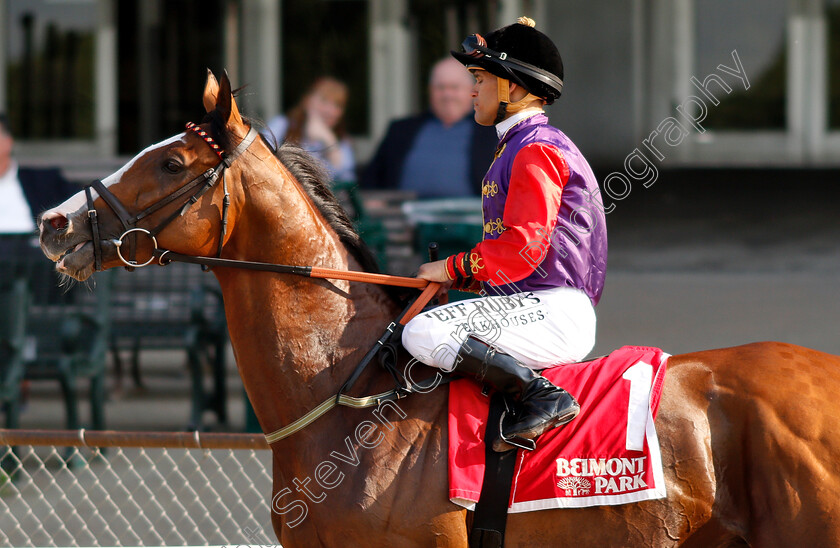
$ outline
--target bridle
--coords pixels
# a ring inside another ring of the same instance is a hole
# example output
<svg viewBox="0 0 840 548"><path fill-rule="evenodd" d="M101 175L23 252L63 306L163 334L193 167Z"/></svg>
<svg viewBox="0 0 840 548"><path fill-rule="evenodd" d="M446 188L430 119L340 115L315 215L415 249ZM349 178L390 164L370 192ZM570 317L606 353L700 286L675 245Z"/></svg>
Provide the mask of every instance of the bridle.
<svg viewBox="0 0 840 548"><path fill-rule="evenodd" d="M118 256L127 269L146 266L156 260L161 266L173 261L199 264L204 267L221 266L282 273L312 278L339 279L369 283L422 289L420 295L387 327L385 331L356 367L354 371L337 393L294 422L267 435L266 440L270 444L299 431L337 405L359 408L377 406L382 402L400 398L415 392L425 392L448 379L441 380L439 374L427 382L400 382L398 370L383 364L397 382L397 388L371 396L356 398L343 393L350 389L366 367L398 330L425 307L438 291L441 284L420 279L363 272L345 271L309 266L296 266L227 259L222 259L221 255L227 227L227 214L230 200L225 178L225 170L246 151L259 134L252 126L245 137L230 154L225 154L208 133L190 121L185 127L202 138L220 158L219 163L154 204L132 216L117 197L99 179L85 187L86 198L94 245L94 271L101 271L102 261L98 214L93 202L91 187L97 191L122 224L125 232L114 241ZM223 210L217 258L184 255L158 248L156 237L168 224L181 215L221 178L224 186ZM184 198L179 208L150 230L137 226L138 222L180 198ZM136 261L136 237L139 232L152 239L153 256L143 264ZM122 256L121 247L127 236L130 242L129 259Z"/></svg>
<svg viewBox="0 0 840 548"><path fill-rule="evenodd" d="M152 240L153 246L157 249L156 236L177 217L181 216L208 190L221 178L223 182L224 192L219 242L217 254L220 258L227 229L227 216L230 200L225 177L225 172L241 154L245 152L257 137L257 132L252 126L245 137L230 154L225 153L209 134L196 124L189 122L185 127L206 142L219 157L219 163L184 185L169 195L154 203L135 215L131 215L122 203L99 179L84 187L94 247L94 271L102 271L102 255L98 215L91 192L91 188L97 191L122 224L124 231L120 237L112 242L116 247L118 257L129 270L138 267L146 266L156 259L160 261L161 257L153 256L144 263L137 263L136 258L136 234L144 234ZM179 208L150 230L137 226L138 222L179 199L183 198ZM124 257L121 248L127 237L129 242L128 260Z"/></svg>
<svg viewBox="0 0 840 548"><path fill-rule="evenodd" d="M220 162L167 196L138 213L132 216L117 197L99 180L92 182L85 190L94 246L94 271L102 271L100 231L97 212L92 199L91 187L96 190L122 223L124 231L119 238L111 241L116 246L118 257L128 270L146 266L156 261L162 266L174 261L198 264L205 270L217 266L281 273L313 278L336 279L426 290L430 292L425 301L435 294L432 288L440 286L422 279L365 272L341 270L311 266L287 265L221 258L227 227L227 217L230 199L225 178L225 170L240 156L245 152L257 137L257 132L252 126L245 137L230 154L225 154L209 134L193 123L187 123L186 127L203 139L220 158ZM222 218L217 257L185 255L158 247L156 237L168 224L182 214L222 177L224 192ZM183 196L181 206L151 230L137 226L138 222ZM135 261L136 243L134 237L139 233L145 234L152 240L153 250L151 258L142 264ZM127 260L120 249L127 237L130 245L129 256Z"/></svg>

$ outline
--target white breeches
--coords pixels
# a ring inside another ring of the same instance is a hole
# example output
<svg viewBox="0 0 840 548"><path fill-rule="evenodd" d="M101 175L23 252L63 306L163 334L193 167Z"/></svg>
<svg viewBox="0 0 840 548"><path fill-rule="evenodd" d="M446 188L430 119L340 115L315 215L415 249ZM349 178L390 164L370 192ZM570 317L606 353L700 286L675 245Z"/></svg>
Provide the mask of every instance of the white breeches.
<svg viewBox="0 0 840 548"><path fill-rule="evenodd" d="M491 296L455 302L420 313L405 326L402 337L403 346L420 362L448 371L452 369L461 345L468 335L472 334L501 351L509 354L528 367L538 369L558 364L580 361L591 351L595 343L596 319L594 308L588 296L581 290L565 287L503 296Z"/></svg>

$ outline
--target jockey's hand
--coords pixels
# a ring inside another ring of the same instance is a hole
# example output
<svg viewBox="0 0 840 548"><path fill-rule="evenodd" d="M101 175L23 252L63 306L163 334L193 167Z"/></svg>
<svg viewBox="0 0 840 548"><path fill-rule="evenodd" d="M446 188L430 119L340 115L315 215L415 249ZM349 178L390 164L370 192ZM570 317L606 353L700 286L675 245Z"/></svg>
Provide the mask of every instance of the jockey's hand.
<svg viewBox="0 0 840 548"><path fill-rule="evenodd" d="M419 269L416 277L433 282L440 282L441 286L435 297L439 299L442 295L446 295L453 284L453 280L449 279L446 273L445 266L445 260L431 262L422 264Z"/></svg>
<svg viewBox="0 0 840 548"><path fill-rule="evenodd" d="M443 283L451 281L447 275L445 265L446 260L440 260L432 262L425 263L420 266L416 277L430 281Z"/></svg>

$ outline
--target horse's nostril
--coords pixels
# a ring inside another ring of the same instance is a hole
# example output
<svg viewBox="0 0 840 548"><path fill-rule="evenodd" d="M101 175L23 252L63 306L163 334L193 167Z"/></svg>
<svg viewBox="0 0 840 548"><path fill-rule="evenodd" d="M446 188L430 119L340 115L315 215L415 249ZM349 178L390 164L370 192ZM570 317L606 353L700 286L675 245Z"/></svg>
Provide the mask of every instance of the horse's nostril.
<svg viewBox="0 0 840 548"><path fill-rule="evenodd" d="M53 229L58 230L63 230L67 228L68 222L67 218L62 215L57 215L48 220Z"/></svg>

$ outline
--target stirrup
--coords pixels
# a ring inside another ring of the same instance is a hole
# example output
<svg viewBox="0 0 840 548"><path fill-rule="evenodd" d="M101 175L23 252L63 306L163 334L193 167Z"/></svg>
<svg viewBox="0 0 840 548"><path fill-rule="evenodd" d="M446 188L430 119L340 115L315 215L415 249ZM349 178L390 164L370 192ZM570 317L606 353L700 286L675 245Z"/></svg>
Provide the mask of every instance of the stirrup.
<svg viewBox="0 0 840 548"><path fill-rule="evenodd" d="M515 436L507 437L504 433L504 421L507 411L502 411L499 421L499 436L502 441L516 448L519 448L528 451L534 451L536 447L535 441L532 439L528 439Z"/></svg>

